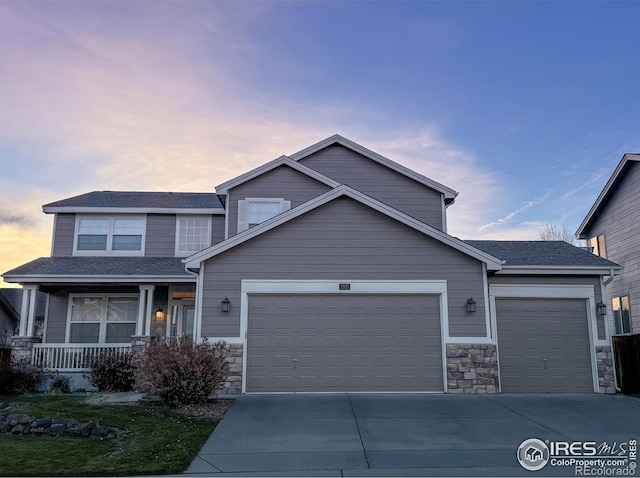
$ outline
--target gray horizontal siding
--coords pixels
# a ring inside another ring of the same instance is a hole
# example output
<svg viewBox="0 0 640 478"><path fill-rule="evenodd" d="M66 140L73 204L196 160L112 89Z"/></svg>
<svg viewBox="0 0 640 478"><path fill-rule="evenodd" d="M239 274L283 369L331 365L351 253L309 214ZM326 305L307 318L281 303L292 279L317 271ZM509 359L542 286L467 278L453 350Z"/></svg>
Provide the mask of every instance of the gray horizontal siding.
<svg viewBox="0 0 640 478"><path fill-rule="evenodd" d="M349 149L339 145L332 145L301 160L301 163L341 183L345 184L370 196L438 229L442 230L443 207L440 193Z"/></svg>
<svg viewBox="0 0 640 478"><path fill-rule="evenodd" d="M46 341L49 343L64 343L65 341L67 319L68 307L68 300L69 292L59 292L51 293L49 299L49 307L46 328Z"/></svg>
<svg viewBox="0 0 640 478"><path fill-rule="evenodd" d="M306 175L287 166L281 166L242 184L228 191L227 200L229 207L229 237L237 235L238 201L249 197L258 198L282 198L291 202L291 208L296 207L328 191L330 187Z"/></svg>
<svg viewBox="0 0 640 478"><path fill-rule="evenodd" d="M607 292L609 299L606 304L611 312L611 298L629 295L633 333L640 333L640 255L639 251L640 237L640 171L640 164L636 162L631 162L616 188L586 233L591 237L604 233L605 237L605 246L608 259L624 267L623 271L607 286Z"/></svg>
<svg viewBox="0 0 640 478"><path fill-rule="evenodd" d="M225 215L213 215L212 218L211 241L211 246L221 242L225 240Z"/></svg>
<svg viewBox="0 0 640 478"><path fill-rule="evenodd" d="M602 300L602 297L599 277L590 276L535 276L499 275L489 276L489 285L506 284L511 284L552 285L579 285L592 286L594 289L594 294L596 303ZM604 340L606 339L604 319L600 316L596 314L597 327L598 331L598 338Z"/></svg>
<svg viewBox="0 0 640 478"><path fill-rule="evenodd" d="M146 225L145 256L152 257L175 257L176 215L162 214L148 214Z"/></svg>
<svg viewBox="0 0 640 478"><path fill-rule="evenodd" d="M52 256L64 257L73 256L73 246L75 230L75 214L66 214L58 213L56 217L54 224L53 244L52 245Z"/></svg>
<svg viewBox="0 0 640 478"><path fill-rule="evenodd" d="M242 279L282 279L293 280L316 279L359 280L448 280L450 334L456 336L486 336L482 263L350 199L340 198L245 243L206 261L204 266L203 315L202 335L212 337L238 337L240 332L240 288ZM466 300L472 296L477 302L477 313L469 314L466 310ZM220 310L220 301L227 296L232 303L231 312L223 314Z"/></svg>

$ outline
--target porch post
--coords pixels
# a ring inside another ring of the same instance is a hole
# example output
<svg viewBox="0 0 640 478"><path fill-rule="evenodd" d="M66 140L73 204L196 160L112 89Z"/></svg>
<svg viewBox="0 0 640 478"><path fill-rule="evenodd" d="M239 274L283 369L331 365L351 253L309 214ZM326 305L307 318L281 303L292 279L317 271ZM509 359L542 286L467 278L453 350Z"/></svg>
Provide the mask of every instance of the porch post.
<svg viewBox="0 0 640 478"><path fill-rule="evenodd" d="M33 336L33 332L36 309L36 301L38 287L35 285L23 285L21 312L20 316L19 335L21 337L29 337Z"/></svg>
<svg viewBox="0 0 640 478"><path fill-rule="evenodd" d="M150 286L147 290L146 314L145 323L145 336L151 336L151 325L153 310L153 306L154 292L155 286Z"/></svg>
<svg viewBox="0 0 640 478"><path fill-rule="evenodd" d="M28 318L28 328L27 333L30 337L34 336L34 326L36 310L37 296L38 286L31 286L29 292L30 294Z"/></svg>
<svg viewBox="0 0 640 478"><path fill-rule="evenodd" d="M139 288L140 291L139 296L138 313L137 317L136 330L136 336L143 336L144 324L144 319L146 311L146 306L147 290L148 286L140 285Z"/></svg>
<svg viewBox="0 0 640 478"><path fill-rule="evenodd" d="M27 286L23 286L22 295L22 299L20 319L19 328L19 336L24 337L26 336L29 308L30 291Z"/></svg>

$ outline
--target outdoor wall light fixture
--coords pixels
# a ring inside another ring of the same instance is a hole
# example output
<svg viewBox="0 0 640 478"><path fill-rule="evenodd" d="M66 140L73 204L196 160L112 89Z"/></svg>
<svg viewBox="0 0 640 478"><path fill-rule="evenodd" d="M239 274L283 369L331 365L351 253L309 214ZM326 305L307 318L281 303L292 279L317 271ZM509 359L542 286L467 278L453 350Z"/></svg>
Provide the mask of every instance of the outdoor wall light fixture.
<svg viewBox="0 0 640 478"><path fill-rule="evenodd" d="M476 312L476 302L473 298L469 298L467 301L467 311L471 313L474 312Z"/></svg>
<svg viewBox="0 0 640 478"><path fill-rule="evenodd" d="M596 306L597 311L598 315L603 316L605 316L607 313L607 309L606 304L602 302L598 302Z"/></svg>
<svg viewBox="0 0 640 478"><path fill-rule="evenodd" d="M230 307L231 303L229 299L226 296L221 302L221 311L226 313L230 311Z"/></svg>
<svg viewBox="0 0 640 478"><path fill-rule="evenodd" d="M156 320L163 320L164 318L164 312L162 308L158 308L156 312L155 311L155 316Z"/></svg>

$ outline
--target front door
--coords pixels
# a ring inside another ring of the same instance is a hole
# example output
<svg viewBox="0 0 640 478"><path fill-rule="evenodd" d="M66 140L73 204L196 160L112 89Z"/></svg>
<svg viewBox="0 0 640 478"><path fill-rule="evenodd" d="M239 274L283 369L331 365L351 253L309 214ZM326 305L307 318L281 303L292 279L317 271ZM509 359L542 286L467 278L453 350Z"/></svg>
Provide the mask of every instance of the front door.
<svg viewBox="0 0 640 478"><path fill-rule="evenodd" d="M175 339L179 337L186 337L193 338L195 310L195 305L193 300L184 300L171 306L171 316L169 322L169 330L168 335L171 339Z"/></svg>

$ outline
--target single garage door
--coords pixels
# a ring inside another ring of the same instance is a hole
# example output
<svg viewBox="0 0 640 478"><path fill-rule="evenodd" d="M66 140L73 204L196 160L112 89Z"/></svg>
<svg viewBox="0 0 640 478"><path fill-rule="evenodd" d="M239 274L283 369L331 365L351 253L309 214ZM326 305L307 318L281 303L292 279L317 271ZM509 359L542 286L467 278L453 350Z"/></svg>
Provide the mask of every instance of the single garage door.
<svg viewBox="0 0 640 478"><path fill-rule="evenodd" d="M586 304L584 299L542 299L496 298L496 311L500 367L501 387L502 392L559 393L594 393L593 384Z"/></svg>
<svg viewBox="0 0 640 478"><path fill-rule="evenodd" d="M293 294L253 295L249 296L246 392L267 392L384 391L443 391L441 338L440 329L439 297L435 295L364 295L360 294L338 295Z"/></svg>

